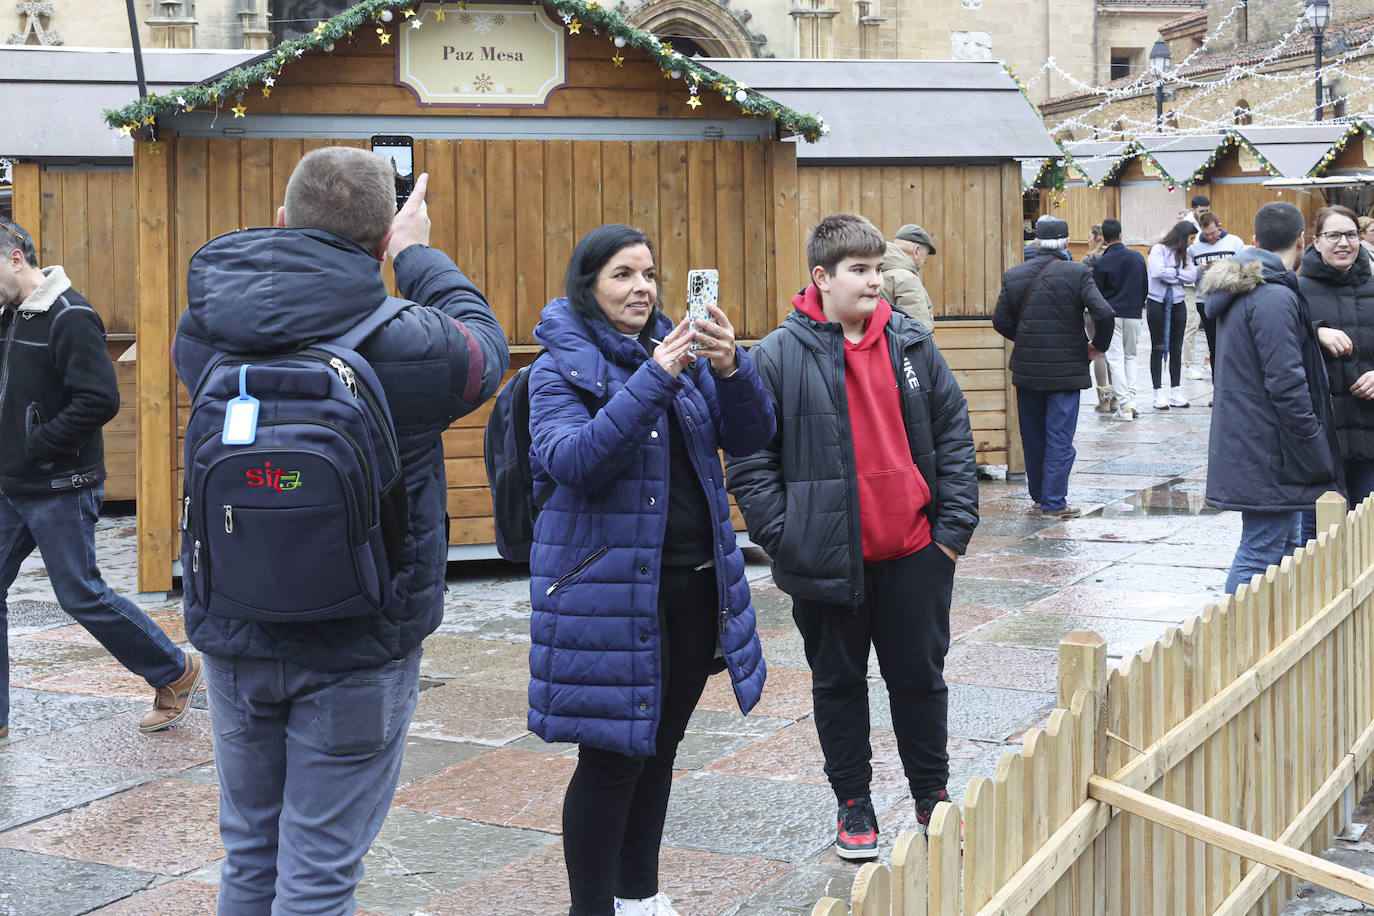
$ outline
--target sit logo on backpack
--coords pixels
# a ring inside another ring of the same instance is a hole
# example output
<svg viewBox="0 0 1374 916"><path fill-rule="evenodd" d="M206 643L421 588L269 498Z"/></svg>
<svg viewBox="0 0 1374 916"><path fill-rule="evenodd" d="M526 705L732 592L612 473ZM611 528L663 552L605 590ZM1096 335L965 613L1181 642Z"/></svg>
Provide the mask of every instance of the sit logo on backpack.
<svg viewBox="0 0 1374 916"><path fill-rule="evenodd" d="M372 366L355 350L365 338L411 303L391 298L346 334L290 353L265 355L219 353L206 367L194 389L186 431L182 532L183 587L210 615L267 622L307 622L379 614L393 600L407 520L406 496L393 420L382 388Z"/></svg>

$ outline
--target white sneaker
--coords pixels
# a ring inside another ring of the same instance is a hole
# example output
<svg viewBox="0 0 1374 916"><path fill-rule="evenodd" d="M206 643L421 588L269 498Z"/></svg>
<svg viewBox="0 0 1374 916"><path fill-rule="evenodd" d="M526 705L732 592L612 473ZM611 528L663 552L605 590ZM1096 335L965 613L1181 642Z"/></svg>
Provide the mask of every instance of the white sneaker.
<svg viewBox="0 0 1374 916"><path fill-rule="evenodd" d="M1125 421L1133 421L1135 417L1130 407L1123 405L1112 415L1113 419Z"/></svg>
<svg viewBox="0 0 1374 916"><path fill-rule="evenodd" d="M1179 408L1186 408L1190 407L1190 403L1184 396L1181 387L1176 386L1171 389L1171 394L1168 401L1168 406Z"/></svg>
<svg viewBox="0 0 1374 916"><path fill-rule="evenodd" d="M615 898L614 909L616 916L682 916L672 906L670 900L660 891L653 898L635 899L627 899Z"/></svg>
<svg viewBox="0 0 1374 916"><path fill-rule="evenodd" d="M1169 403L1162 389L1155 389L1153 406L1155 410L1165 410L1169 409Z"/></svg>
<svg viewBox="0 0 1374 916"><path fill-rule="evenodd" d="M1193 380L1203 380L1207 378L1208 374L1205 369L1195 366L1189 366L1186 371L1186 378Z"/></svg>

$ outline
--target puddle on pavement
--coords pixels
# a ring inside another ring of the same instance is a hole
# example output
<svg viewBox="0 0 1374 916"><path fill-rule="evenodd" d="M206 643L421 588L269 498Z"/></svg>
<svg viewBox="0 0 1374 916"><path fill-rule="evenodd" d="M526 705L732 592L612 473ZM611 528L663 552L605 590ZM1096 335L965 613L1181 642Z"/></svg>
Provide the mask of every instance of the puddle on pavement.
<svg viewBox="0 0 1374 916"><path fill-rule="evenodd" d="M1104 518L1120 518L1215 515L1219 511L1205 504L1205 481L1176 477L1155 486L1144 489L1133 495L1105 506L1100 515Z"/></svg>

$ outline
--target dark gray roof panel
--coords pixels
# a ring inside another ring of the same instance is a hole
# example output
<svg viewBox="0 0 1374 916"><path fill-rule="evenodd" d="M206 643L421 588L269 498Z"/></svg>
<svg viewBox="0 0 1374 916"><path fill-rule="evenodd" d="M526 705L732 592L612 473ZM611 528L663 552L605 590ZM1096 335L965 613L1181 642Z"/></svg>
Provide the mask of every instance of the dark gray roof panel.
<svg viewBox="0 0 1374 916"><path fill-rule="evenodd" d="M815 144L798 143L797 154L800 164L869 159L946 161L966 159L1001 160L1060 156L1059 150L1036 113L999 62L765 60L709 59L700 62L787 106L821 116L831 132Z"/></svg>
<svg viewBox="0 0 1374 916"><path fill-rule="evenodd" d="M121 107L137 95L135 68L130 49L71 49L0 47L0 110L15 112L43 112L43 117L21 118L0 133L0 156L39 159L95 159L132 158L132 140L120 137L102 120L101 110ZM143 52L149 92L166 93L232 67L254 55L244 51L184 51L150 50ZM54 83L61 83L61 105L53 106Z"/></svg>

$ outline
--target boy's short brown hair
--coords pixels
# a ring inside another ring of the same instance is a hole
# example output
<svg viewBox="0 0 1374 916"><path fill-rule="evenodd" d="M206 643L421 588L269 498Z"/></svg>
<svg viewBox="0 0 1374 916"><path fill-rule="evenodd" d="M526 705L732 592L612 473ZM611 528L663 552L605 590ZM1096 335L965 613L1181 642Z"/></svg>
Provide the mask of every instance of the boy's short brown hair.
<svg viewBox="0 0 1374 916"><path fill-rule="evenodd" d="M885 252L887 243L883 236L872 223L863 216L851 213L838 213L825 218L808 232L807 243L808 268L813 271L816 266L822 266L828 274L834 274L839 263L847 258L857 258L879 256Z"/></svg>

